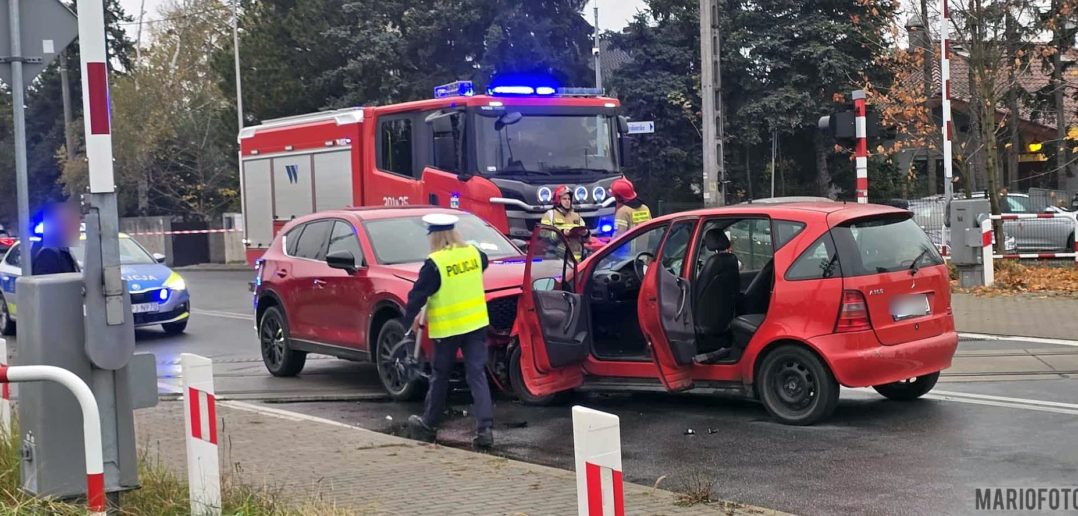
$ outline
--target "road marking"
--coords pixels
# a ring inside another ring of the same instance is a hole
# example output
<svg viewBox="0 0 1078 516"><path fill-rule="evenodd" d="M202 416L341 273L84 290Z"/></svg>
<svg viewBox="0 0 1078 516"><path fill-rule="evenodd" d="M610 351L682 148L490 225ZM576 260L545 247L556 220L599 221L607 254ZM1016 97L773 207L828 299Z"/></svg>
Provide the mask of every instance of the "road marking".
<svg viewBox="0 0 1078 516"><path fill-rule="evenodd" d="M1015 398L950 391L933 390L929 394L923 395L924 399L1006 408L1054 413L1070 415L1078 415L1078 404L1073 404L1021 398ZM843 388L847 390L864 393L875 393L873 388Z"/></svg>
<svg viewBox="0 0 1078 516"><path fill-rule="evenodd" d="M255 317L251 314L247 314L219 311L197 310L192 309L191 313L198 315L208 316L240 320L253 321Z"/></svg>
<svg viewBox="0 0 1078 516"><path fill-rule="evenodd" d="M1013 336L972 333L958 333L960 339L967 339L987 341L1011 341L1068 346L1078 347L1078 341L1072 340L1033 337Z"/></svg>
<svg viewBox="0 0 1078 516"><path fill-rule="evenodd" d="M274 417L291 421L304 421L321 423L343 428L365 430L363 431L374 432L371 430L319 417L279 409L271 408L239 401L226 401L218 404L233 408L267 416Z"/></svg>
<svg viewBox="0 0 1078 516"><path fill-rule="evenodd" d="M1015 398L991 395L949 391L945 391L933 390L931 394L942 396L960 397L1008 403L1033 405L1049 407L1063 408L1078 411L1078 404L1067 403L1021 398Z"/></svg>

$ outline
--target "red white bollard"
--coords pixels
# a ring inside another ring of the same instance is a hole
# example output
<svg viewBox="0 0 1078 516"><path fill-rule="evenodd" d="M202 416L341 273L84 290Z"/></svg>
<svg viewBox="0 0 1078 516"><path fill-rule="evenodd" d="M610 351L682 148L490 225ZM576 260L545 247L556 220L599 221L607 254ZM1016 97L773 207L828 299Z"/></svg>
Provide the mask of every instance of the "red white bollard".
<svg viewBox="0 0 1078 516"><path fill-rule="evenodd" d="M578 497L578 515L583 516L625 516L620 439L620 421L617 416L575 405L572 410L575 457Z"/></svg>
<svg viewBox="0 0 1078 516"><path fill-rule="evenodd" d="M6 436L12 432L11 421L10 384L4 382L0 388L2 391L2 396L0 396L0 431ZM0 337L0 367L8 367L6 340Z"/></svg>
<svg viewBox="0 0 1078 516"><path fill-rule="evenodd" d="M868 203L867 147L866 97L864 90L857 90L852 93L854 104L856 145L855 150L856 194L858 203Z"/></svg>
<svg viewBox="0 0 1078 516"><path fill-rule="evenodd" d="M188 478L192 515L221 515L220 475L217 428L212 363L210 359L193 354L183 353L181 359L185 412L186 447L188 466Z"/></svg>
<svg viewBox="0 0 1078 516"><path fill-rule="evenodd" d="M981 222L982 244L983 285L986 287L992 286L994 282L993 239L993 235L992 218L986 217Z"/></svg>
<svg viewBox="0 0 1078 516"><path fill-rule="evenodd" d="M105 482L103 470L103 455L100 416L97 403L91 390L77 375L63 368L52 366L17 366L11 367L4 365L0 367L0 380L3 384L36 381L49 381L61 384L72 392L79 404L82 413L87 485L87 500L89 512L95 516L99 515L104 516L106 509Z"/></svg>

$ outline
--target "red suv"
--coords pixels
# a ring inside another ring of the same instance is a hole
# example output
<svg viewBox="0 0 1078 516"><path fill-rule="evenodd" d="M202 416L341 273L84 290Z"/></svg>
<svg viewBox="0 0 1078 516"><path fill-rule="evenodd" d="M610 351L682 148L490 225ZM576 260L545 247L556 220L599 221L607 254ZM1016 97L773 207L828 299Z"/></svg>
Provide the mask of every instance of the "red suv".
<svg viewBox="0 0 1078 516"><path fill-rule="evenodd" d="M512 330L523 273L523 253L496 229L472 214L442 208L418 207L326 211L299 218L284 226L258 264L255 285L256 320L263 360L271 375L294 376L303 369L307 353L317 353L348 359L375 362L383 385L394 399L412 399L422 394L421 382L401 366L409 351L398 345L406 331L400 321L409 292L430 249L422 216L432 213L451 213L461 217L456 227L465 240L480 248L492 260L484 276L490 316L492 345L505 348Z"/></svg>
<svg viewBox="0 0 1078 516"><path fill-rule="evenodd" d="M932 390L942 370L950 366L958 341L951 313L948 269L929 239L907 211L883 206L817 202L740 205L664 216L635 228L577 265L558 230L538 226L530 245L516 327L520 359L511 369L514 389L525 401L548 402L560 393L588 383L603 389L657 386L673 391L701 388L730 390L758 398L775 419L786 424L811 424L830 415L837 405L839 386L875 388L880 394L895 400L913 400Z"/></svg>

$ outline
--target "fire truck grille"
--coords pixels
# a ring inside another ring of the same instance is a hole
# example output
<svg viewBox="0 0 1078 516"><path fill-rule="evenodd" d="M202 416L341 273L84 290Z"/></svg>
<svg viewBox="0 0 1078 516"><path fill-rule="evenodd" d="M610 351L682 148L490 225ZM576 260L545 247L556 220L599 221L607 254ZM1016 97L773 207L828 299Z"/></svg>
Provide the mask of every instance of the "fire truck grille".
<svg viewBox="0 0 1078 516"><path fill-rule="evenodd" d="M514 295L493 299L487 303L488 313L491 327L497 331L506 332L511 330L516 316L518 297Z"/></svg>

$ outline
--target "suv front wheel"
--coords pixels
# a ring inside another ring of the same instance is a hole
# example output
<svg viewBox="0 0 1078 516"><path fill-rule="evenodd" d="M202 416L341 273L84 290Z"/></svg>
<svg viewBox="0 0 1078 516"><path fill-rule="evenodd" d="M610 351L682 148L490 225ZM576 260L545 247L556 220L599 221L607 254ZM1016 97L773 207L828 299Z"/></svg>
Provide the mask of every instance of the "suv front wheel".
<svg viewBox="0 0 1078 516"><path fill-rule="evenodd" d="M385 390L394 401L413 401L425 394L423 382L419 375L419 364L411 362L410 355L415 351L403 345L402 341L406 333L406 329L399 319L393 319L386 322L379 331L375 348L375 362L379 378Z"/></svg>
<svg viewBox="0 0 1078 516"><path fill-rule="evenodd" d="M303 369L306 359L306 353L291 349L287 321L278 307L269 307L264 313L259 323L259 335L262 358L268 370L272 375L280 377L288 377L297 375Z"/></svg>

